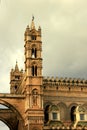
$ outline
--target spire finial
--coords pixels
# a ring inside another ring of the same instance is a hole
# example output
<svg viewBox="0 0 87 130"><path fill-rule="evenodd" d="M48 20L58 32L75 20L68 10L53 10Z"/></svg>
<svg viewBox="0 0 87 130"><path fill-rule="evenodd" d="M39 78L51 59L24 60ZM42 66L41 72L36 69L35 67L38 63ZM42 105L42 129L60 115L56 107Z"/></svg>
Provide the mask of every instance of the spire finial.
<svg viewBox="0 0 87 130"><path fill-rule="evenodd" d="M16 59L16 65L18 63Z"/></svg>
<svg viewBox="0 0 87 130"><path fill-rule="evenodd" d="M32 21L34 21L34 15L32 15Z"/></svg>
<svg viewBox="0 0 87 130"><path fill-rule="evenodd" d="M31 25L31 29L35 29L34 18L33 14L32 16L32 20Z"/></svg>

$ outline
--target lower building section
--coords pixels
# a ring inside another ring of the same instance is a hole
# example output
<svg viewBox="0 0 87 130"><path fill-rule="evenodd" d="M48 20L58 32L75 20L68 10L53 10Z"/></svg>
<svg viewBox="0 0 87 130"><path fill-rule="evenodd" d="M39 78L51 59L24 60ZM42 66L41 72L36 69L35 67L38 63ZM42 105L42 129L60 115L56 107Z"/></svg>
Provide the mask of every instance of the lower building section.
<svg viewBox="0 0 87 130"><path fill-rule="evenodd" d="M77 129L77 130L81 128L82 129L87 129L87 105L85 104L79 105L75 103L72 104L68 107L65 103L61 103L54 105L54 103L50 103L50 102L46 104L44 110L44 130L48 130L55 129L55 130L60 129Z"/></svg>

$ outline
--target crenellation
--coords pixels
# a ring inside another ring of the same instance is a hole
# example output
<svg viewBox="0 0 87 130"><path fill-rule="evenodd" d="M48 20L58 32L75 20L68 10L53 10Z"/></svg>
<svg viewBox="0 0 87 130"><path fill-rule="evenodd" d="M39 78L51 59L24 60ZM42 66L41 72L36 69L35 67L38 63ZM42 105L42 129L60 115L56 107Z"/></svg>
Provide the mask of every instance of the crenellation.
<svg viewBox="0 0 87 130"><path fill-rule="evenodd" d="M82 79L70 78L61 78L55 77L57 78L51 77L52 78L48 77L46 78L45 76L43 79L43 84L47 84L56 86L59 85L60 86L61 85L62 86L63 85L72 87L73 85L73 87L78 86L83 86L84 87L85 86L86 88L87 84L87 80Z"/></svg>

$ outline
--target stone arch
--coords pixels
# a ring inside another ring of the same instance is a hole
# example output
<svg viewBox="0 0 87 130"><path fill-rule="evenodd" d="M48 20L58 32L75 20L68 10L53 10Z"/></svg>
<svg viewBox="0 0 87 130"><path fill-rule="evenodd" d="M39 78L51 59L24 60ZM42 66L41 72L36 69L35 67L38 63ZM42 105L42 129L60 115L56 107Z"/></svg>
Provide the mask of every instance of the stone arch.
<svg viewBox="0 0 87 130"><path fill-rule="evenodd" d="M18 128L22 128L20 129L23 130L24 126L24 121L21 114L19 112L14 106L7 102L1 99L0 100L0 104L2 104L2 105L7 107L9 109L3 109L3 111L6 110L7 112L6 114L5 112L6 115L5 116L0 114L0 120L6 124L10 129L10 130L14 130L17 129L18 130ZM4 118L6 117L7 113L12 117L10 118L12 119L8 118ZM15 126L14 127L14 125L15 125Z"/></svg>
<svg viewBox="0 0 87 130"><path fill-rule="evenodd" d="M77 103L71 103L68 108L68 112L69 120L74 121L75 120L74 113L75 110L78 105Z"/></svg>
<svg viewBox="0 0 87 130"><path fill-rule="evenodd" d="M67 120L67 117L68 109L65 103L61 102L56 105L59 107L60 111L60 120L63 120L61 121L66 120Z"/></svg>
<svg viewBox="0 0 87 130"><path fill-rule="evenodd" d="M38 93L38 89L36 88L35 87L32 91L33 96L34 95L37 95Z"/></svg>
<svg viewBox="0 0 87 130"><path fill-rule="evenodd" d="M53 105L53 103L49 101L48 101L44 103L44 110L46 107L47 106L49 105L49 106Z"/></svg>
<svg viewBox="0 0 87 130"><path fill-rule="evenodd" d="M57 120L55 121L60 120L60 111L58 106L54 104L50 106L49 109L50 120L54 120L52 121Z"/></svg>

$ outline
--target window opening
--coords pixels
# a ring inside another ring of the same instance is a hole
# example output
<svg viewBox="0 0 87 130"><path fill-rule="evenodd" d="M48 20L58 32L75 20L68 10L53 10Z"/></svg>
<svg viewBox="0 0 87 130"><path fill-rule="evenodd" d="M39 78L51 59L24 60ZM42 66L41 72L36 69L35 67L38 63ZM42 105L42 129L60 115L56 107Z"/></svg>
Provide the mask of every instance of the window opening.
<svg viewBox="0 0 87 130"><path fill-rule="evenodd" d="M31 36L32 40L36 40L36 36L34 35Z"/></svg>
<svg viewBox="0 0 87 130"><path fill-rule="evenodd" d="M71 116L71 121L75 121L75 116L74 111L75 113L76 106L73 106L71 109L71 114L70 112Z"/></svg>
<svg viewBox="0 0 87 130"><path fill-rule="evenodd" d="M35 66L35 74L37 77L37 66Z"/></svg>
<svg viewBox="0 0 87 130"><path fill-rule="evenodd" d="M53 120L57 120L57 113L55 112L53 112L52 115Z"/></svg>
<svg viewBox="0 0 87 130"><path fill-rule="evenodd" d="M34 76L34 66L32 66L32 76Z"/></svg>
<svg viewBox="0 0 87 130"><path fill-rule="evenodd" d="M49 105L47 105L45 109L44 114L45 123L47 123L49 120Z"/></svg>
<svg viewBox="0 0 87 130"><path fill-rule="evenodd" d="M15 85L15 91L17 89L17 85Z"/></svg>
<svg viewBox="0 0 87 130"><path fill-rule="evenodd" d="M32 58L36 58L37 56L37 49L36 48L32 48L32 55L31 53L32 57Z"/></svg>
<svg viewBox="0 0 87 130"><path fill-rule="evenodd" d="M84 114L80 114L80 120L84 120Z"/></svg>
<svg viewBox="0 0 87 130"><path fill-rule="evenodd" d="M37 66L32 66L32 76L37 76Z"/></svg>
<svg viewBox="0 0 87 130"><path fill-rule="evenodd" d="M35 58L35 52L33 47L32 50L32 58Z"/></svg>
<svg viewBox="0 0 87 130"><path fill-rule="evenodd" d="M37 49L35 47L35 59L37 56Z"/></svg>

